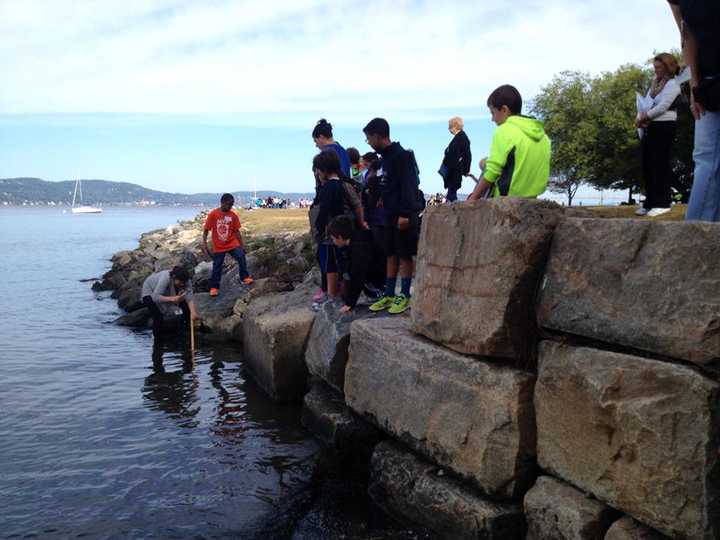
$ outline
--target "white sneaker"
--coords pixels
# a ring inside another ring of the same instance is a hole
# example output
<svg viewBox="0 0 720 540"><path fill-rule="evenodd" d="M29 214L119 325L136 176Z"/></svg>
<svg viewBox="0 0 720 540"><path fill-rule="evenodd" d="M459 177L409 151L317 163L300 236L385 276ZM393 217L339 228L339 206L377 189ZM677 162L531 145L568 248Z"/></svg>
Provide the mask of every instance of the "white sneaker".
<svg viewBox="0 0 720 540"><path fill-rule="evenodd" d="M649 211L645 208L641 206L635 211L635 215L639 216L643 216L647 215Z"/></svg>
<svg viewBox="0 0 720 540"><path fill-rule="evenodd" d="M648 212L647 213L648 217L656 217L662 215L671 211L671 208L653 208Z"/></svg>

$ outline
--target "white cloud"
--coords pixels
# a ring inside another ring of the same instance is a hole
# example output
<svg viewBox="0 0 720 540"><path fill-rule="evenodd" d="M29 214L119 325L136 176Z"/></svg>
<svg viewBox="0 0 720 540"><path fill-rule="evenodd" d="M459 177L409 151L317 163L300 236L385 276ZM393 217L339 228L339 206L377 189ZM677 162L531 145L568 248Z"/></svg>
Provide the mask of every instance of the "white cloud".
<svg viewBox="0 0 720 540"><path fill-rule="evenodd" d="M319 111L350 116L456 107L484 109L485 96L498 84L511 82L531 96L557 72L569 69L597 72L648 58L654 50L678 46L677 32L665 2L656 0L594 0L589 2L520 0L510 4L504 0L435 2L370 0L362 2L316 0L232 1L192 2L176 0L136 1L42 1L0 0L0 113L47 112L96 112L253 113L253 119L263 110L276 116L289 112Z"/></svg>

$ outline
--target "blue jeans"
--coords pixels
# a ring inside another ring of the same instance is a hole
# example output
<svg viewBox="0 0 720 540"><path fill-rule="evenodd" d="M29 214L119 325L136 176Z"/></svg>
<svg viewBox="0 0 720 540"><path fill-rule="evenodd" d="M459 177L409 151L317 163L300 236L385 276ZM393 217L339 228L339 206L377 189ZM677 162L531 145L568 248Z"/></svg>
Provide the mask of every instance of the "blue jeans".
<svg viewBox="0 0 720 540"><path fill-rule="evenodd" d="M237 261L240 281L248 276L245 252L240 246L229 251L220 252L216 252L212 254L213 264L212 275L210 281L210 288L219 288L222 274L222 269L226 253L230 255Z"/></svg>
<svg viewBox="0 0 720 540"><path fill-rule="evenodd" d="M720 112L707 112L695 123L695 144L693 157L695 162L694 179L685 220L720 221Z"/></svg>

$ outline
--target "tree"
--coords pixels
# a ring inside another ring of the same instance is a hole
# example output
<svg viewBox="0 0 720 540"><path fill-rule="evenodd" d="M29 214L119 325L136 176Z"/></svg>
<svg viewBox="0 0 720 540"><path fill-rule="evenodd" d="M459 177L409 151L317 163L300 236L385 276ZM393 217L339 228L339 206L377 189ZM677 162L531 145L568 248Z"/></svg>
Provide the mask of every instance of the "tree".
<svg viewBox="0 0 720 540"><path fill-rule="evenodd" d="M548 183L551 191L565 193L568 197L568 205L572 205L572 200L580 185L585 181L592 156L592 142L596 136L597 128L588 112L590 106L591 80L588 74L577 72L564 72L555 76L552 82L541 90L540 94L535 98L532 108L532 113L544 121L545 130L552 142L551 168L552 180Z"/></svg>

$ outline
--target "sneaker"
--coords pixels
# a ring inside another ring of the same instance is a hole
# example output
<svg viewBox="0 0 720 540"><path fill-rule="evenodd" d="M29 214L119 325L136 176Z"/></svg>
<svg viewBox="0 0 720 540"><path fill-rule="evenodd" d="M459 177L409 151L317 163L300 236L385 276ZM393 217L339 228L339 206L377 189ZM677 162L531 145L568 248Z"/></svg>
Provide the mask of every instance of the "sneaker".
<svg viewBox="0 0 720 540"><path fill-rule="evenodd" d="M392 306L388 309L388 313L393 314L399 314L405 312L410 306L410 299L403 294L399 294L393 299Z"/></svg>
<svg viewBox="0 0 720 540"><path fill-rule="evenodd" d="M393 305L395 298L390 296L383 296L383 297L371 305L370 304L369 310L373 312L377 312L382 311L389 308Z"/></svg>
<svg viewBox="0 0 720 540"><path fill-rule="evenodd" d="M314 294L313 298L313 302L321 302L325 297L325 293L322 289L318 289L318 291Z"/></svg>
<svg viewBox="0 0 720 540"><path fill-rule="evenodd" d="M671 208L652 208L651 210L647 212L648 217L656 217L662 215L671 211Z"/></svg>
<svg viewBox="0 0 720 540"><path fill-rule="evenodd" d="M209 293L211 297L215 297L218 296L219 292L220 291L216 288L211 288L209 292Z"/></svg>
<svg viewBox="0 0 720 540"><path fill-rule="evenodd" d="M242 279L242 283L247 286L249 286L253 284L254 283L254 279L252 277L248 276Z"/></svg>
<svg viewBox="0 0 720 540"><path fill-rule="evenodd" d="M645 208L644 207L640 207L635 211L635 215L639 216L643 216L647 215L649 211Z"/></svg>

